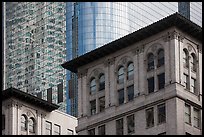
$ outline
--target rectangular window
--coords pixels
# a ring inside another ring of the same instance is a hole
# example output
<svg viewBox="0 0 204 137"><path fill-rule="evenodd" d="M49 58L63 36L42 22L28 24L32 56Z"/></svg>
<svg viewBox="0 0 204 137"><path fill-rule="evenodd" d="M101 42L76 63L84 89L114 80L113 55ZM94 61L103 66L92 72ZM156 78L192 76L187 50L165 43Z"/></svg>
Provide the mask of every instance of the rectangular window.
<svg viewBox="0 0 204 137"><path fill-rule="evenodd" d="M99 110L100 112L104 111L105 107L105 97L103 96L104 97L100 97L99 100Z"/></svg>
<svg viewBox="0 0 204 137"><path fill-rule="evenodd" d="M124 103L124 89L120 89L119 91L118 89L118 97L119 105Z"/></svg>
<svg viewBox="0 0 204 137"><path fill-rule="evenodd" d="M150 108L146 110L146 125L149 129L149 127L153 127L154 125L154 109L152 108Z"/></svg>
<svg viewBox="0 0 204 137"><path fill-rule="evenodd" d="M46 135L52 135L52 123L48 121L46 121Z"/></svg>
<svg viewBox="0 0 204 137"><path fill-rule="evenodd" d="M150 93L154 92L154 77L152 77L146 80L148 80L148 92Z"/></svg>
<svg viewBox="0 0 204 137"><path fill-rule="evenodd" d="M185 104L185 122L190 124L191 122L191 112L190 105Z"/></svg>
<svg viewBox="0 0 204 137"><path fill-rule="evenodd" d="M103 126L99 126L98 129L98 135L105 135L105 125L101 125Z"/></svg>
<svg viewBox="0 0 204 137"><path fill-rule="evenodd" d="M134 113L133 115L127 116L127 126L128 134L131 134L135 132L135 126Z"/></svg>
<svg viewBox="0 0 204 137"><path fill-rule="evenodd" d="M54 135L60 135L60 131L61 129L60 128L62 127L58 126L60 125L54 124Z"/></svg>
<svg viewBox="0 0 204 137"><path fill-rule="evenodd" d="M159 74L158 77L158 87L159 89L163 89L165 85L165 73L161 73L163 74Z"/></svg>
<svg viewBox="0 0 204 137"><path fill-rule="evenodd" d="M157 106L158 110L158 124L163 123L167 122L166 121L166 115L165 104L162 104Z"/></svg>
<svg viewBox="0 0 204 137"><path fill-rule="evenodd" d="M195 88L196 80L193 78L191 78L191 92L194 93L195 93Z"/></svg>
<svg viewBox="0 0 204 137"><path fill-rule="evenodd" d="M123 118L116 120L116 135L123 135Z"/></svg>
<svg viewBox="0 0 204 137"><path fill-rule="evenodd" d="M198 109L194 108L194 114L193 112L194 118L194 127L200 128L198 127L200 127L200 117L199 113L200 113Z"/></svg>
<svg viewBox="0 0 204 137"><path fill-rule="evenodd" d="M127 87L128 95L128 101L130 101L134 99L134 85L130 85L132 86Z"/></svg>
<svg viewBox="0 0 204 137"><path fill-rule="evenodd" d="M67 135L73 135L73 130L69 129L67 129Z"/></svg>
<svg viewBox="0 0 204 137"><path fill-rule="evenodd" d="M184 76L183 81L184 79L184 86L186 90L188 87L188 75L186 74L182 75Z"/></svg>
<svg viewBox="0 0 204 137"><path fill-rule="evenodd" d="M90 101L91 114L92 115L96 113L96 100L92 100L94 101Z"/></svg>
<svg viewBox="0 0 204 137"><path fill-rule="evenodd" d="M95 135L95 128L88 130L88 135Z"/></svg>

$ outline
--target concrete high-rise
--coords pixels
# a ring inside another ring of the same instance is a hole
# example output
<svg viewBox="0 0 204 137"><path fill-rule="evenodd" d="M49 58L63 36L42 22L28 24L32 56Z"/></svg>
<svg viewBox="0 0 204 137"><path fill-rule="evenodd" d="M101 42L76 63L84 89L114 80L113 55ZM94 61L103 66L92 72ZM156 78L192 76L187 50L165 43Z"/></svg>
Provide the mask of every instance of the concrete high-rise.
<svg viewBox="0 0 204 137"><path fill-rule="evenodd" d="M66 57L66 47L65 43L66 37L65 32L66 28L65 17L65 8L66 4L63 2L4 2L4 14L5 24L4 29L5 33L4 38L5 64L4 62L5 72L4 74L5 78L5 85L4 89L11 87L14 87L21 90L37 96L53 103L56 103L60 105L59 109L66 112L66 97L65 91L66 79L65 70L59 65L64 62Z"/></svg>
<svg viewBox="0 0 204 137"><path fill-rule="evenodd" d="M112 41L117 39L151 24L173 13L178 12L184 16L200 26L202 26L202 2L67 2L66 10L66 41L67 55L66 59L70 60L86 53ZM77 116L77 100L78 96L77 89L77 79L75 74L68 71L67 74L67 109L69 114Z"/></svg>

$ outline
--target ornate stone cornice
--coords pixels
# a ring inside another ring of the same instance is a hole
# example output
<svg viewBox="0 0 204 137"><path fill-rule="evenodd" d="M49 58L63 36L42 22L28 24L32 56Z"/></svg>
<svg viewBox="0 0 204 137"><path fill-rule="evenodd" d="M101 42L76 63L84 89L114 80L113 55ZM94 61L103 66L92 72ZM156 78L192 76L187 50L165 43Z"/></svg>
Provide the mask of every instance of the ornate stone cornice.
<svg viewBox="0 0 204 137"><path fill-rule="evenodd" d="M137 46L132 52L133 55L137 55L143 52L144 52L144 45L139 45L141 46Z"/></svg>
<svg viewBox="0 0 204 137"><path fill-rule="evenodd" d="M167 32L167 34L163 36L163 38L164 42L165 42L169 41L173 39L177 39L179 41L183 42L184 36L176 31L175 30L171 32Z"/></svg>
<svg viewBox="0 0 204 137"><path fill-rule="evenodd" d="M110 59L106 59L104 62L104 66L107 67L110 65L113 65L115 61L115 58L108 58Z"/></svg>
<svg viewBox="0 0 204 137"><path fill-rule="evenodd" d="M78 78L82 78L83 76L87 76L88 69L83 69L85 70L82 70L77 73Z"/></svg>

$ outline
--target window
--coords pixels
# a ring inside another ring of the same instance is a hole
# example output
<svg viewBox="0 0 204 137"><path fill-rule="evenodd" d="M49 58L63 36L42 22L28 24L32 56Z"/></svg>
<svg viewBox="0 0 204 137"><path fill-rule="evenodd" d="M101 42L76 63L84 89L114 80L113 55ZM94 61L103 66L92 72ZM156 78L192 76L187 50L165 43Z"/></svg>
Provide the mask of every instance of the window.
<svg viewBox="0 0 204 137"><path fill-rule="evenodd" d="M191 122L191 112L190 105L185 104L185 122L190 124Z"/></svg>
<svg viewBox="0 0 204 137"><path fill-rule="evenodd" d="M46 121L46 135L52 135L52 123L48 121Z"/></svg>
<svg viewBox="0 0 204 137"><path fill-rule="evenodd" d="M27 130L27 117L25 115L21 115L21 130L23 131Z"/></svg>
<svg viewBox="0 0 204 137"><path fill-rule="evenodd" d="M153 127L154 125L154 113L153 108L150 108L146 110L146 126L149 127Z"/></svg>
<svg viewBox="0 0 204 137"><path fill-rule="evenodd" d="M134 117L134 113L133 115L127 116L127 128L128 134L131 134L135 132L135 124L134 120L135 122Z"/></svg>
<svg viewBox="0 0 204 137"><path fill-rule="evenodd" d="M158 52L158 63L157 67L159 67L163 65L164 65L164 50L162 49L161 48Z"/></svg>
<svg viewBox="0 0 204 137"><path fill-rule="evenodd" d="M104 97L100 97L99 100L99 110L100 112L104 111L105 107L105 97L103 96Z"/></svg>
<svg viewBox="0 0 204 137"><path fill-rule="evenodd" d="M132 80L134 77L134 68L133 63L129 63L128 67L127 78L128 80Z"/></svg>
<svg viewBox="0 0 204 137"><path fill-rule="evenodd" d="M195 71L196 73L196 57L194 53L192 53L191 56L192 56L191 61L191 70Z"/></svg>
<svg viewBox="0 0 204 137"><path fill-rule="evenodd" d="M183 51L183 61L184 67L187 67L188 69L188 52L185 48Z"/></svg>
<svg viewBox="0 0 204 137"><path fill-rule="evenodd" d="M154 92L154 77L152 77L146 80L148 80L148 92L150 93Z"/></svg>
<svg viewBox="0 0 204 137"><path fill-rule="evenodd" d="M73 135L73 130L69 129L67 129L67 135Z"/></svg>
<svg viewBox="0 0 204 137"><path fill-rule="evenodd" d="M88 130L88 135L95 135L95 128Z"/></svg>
<svg viewBox="0 0 204 137"><path fill-rule="evenodd" d="M98 135L105 135L105 125L101 125L103 126L99 126L98 129Z"/></svg>
<svg viewBox="0 0 204 137"><path fill-rule="evenodd" d="M116 120L116 135L123 135L123 118L122 118L118 120Z"/></svg>
<svg viewBox="0 0 204 137"><path fill-rule="evenodd" d="M134 99L134 85L130 85L132 86L127 87L128 95L128 101L130 101Z"/></svg>
<svg viewBox="0 0 204 137"><path fill-rule="evenodd" d="M92 115L96 113L96 100L92 100L94 101L90 101L91 112L91 116Z"/></svg>
<svg viewBox="0 0 204 137"><path fill-rule="evenodd" d="M105 75L103 74L101 74L99 78L99 91L102 90L106 89L105 88Z"/></svg>
<svg viewBox="0 0 204 137"><path fill-rule="evenodd" d="M149 71L153 69L154 69L154 56L151 52L150 54L149 52L147 60L148 64L147 72L148 71Z"/></svg>
<svg viewBox="0 0 204 137"><path fill-rule="evenodd" d="M158 105L157 109L158 107L158 124L165 123L166 121L166 115L165 104L160 104L162 105Z"/></svg>
<svg viewBox="0 0 204 137"><path fill-rule="evenodd" d="M91 81L90 88L90 94L94 94L96 91L96 81L94 77Z"/></svg>
<svg viewBox="0 0 204 137"><path fill-rule="evenodd" d="M182 75L184 76L184 86L186 90L188 87L188 75L186 74Z"/></svg>
<svg viewBox="0 0 204 137"><path fill-rule="evenodd" d="M118 97L119 105L124 103L124 89L120 89L118 92Z"/></svg>
<svg viewBox="0 0 204 137"><path fill-rule="evenodd" d="M2 130L6 129L5 128L5 116L6 115L2 114Z"/></svg>
<svg viewBox="0 0 204 137"><path fill-rule="evenodd" d="M159 89L163 89L165 85L165 73L161 73L163 74L159 74L158 77L158 87Z"/></svg>
<svg viewBox="0 0 204 137"><path fill-rule="evenodd" d="M194 78L191 78L191 92L195 93L195 89L196 91L195 87L196 81Z"/></svg>
<svg viewBox="0 0 204 137"><path fill-rule="evenodd" d="M119 84L124 82L124 67L121 66L118 71L118 82Z"/></svg>
<svg viewBox="0 0 204 137"><path fill-rule="evenodd" d="M198 109L194 108L194 114L193 112L194 118L194 127L195 127L199 128L200 126L200 118L198 117L200 117L199 113L200 113Z"/></svg>
<svg viewBox="0 0 204 137"><path fill-rule="evenodd" d="M30 118L29 121L29 132L34 133L35 133L35 122L34 118Z"/></svg>
<svg viewBox="0 0 204 137"><path fill-rule="evenodd" d="M56 124L54 124L54 135L60 135L60 126Z"/></svg>

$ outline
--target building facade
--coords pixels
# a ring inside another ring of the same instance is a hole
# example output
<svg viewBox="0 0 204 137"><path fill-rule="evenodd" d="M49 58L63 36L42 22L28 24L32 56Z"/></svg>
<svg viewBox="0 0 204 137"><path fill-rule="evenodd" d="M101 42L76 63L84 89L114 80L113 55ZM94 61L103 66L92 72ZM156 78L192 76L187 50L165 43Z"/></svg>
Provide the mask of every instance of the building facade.
<svg viewBox="0 0 204 137"><path fill-rule="evenodd" d="M77 74L78 78L78 125L75 131L80 135L125 135L129 134L134 135L160 135L164 134L171 135L186 135L184 134L198 135L202 135L202 28L177 13L175 13L159 21L119 39L107 44L102 47L62 64L63 67Z"/></svg>
<svg viewBox="0 0 204 137"><path fill-rule="evenodd" d="M56 105L43 100L24 92L17 89L11 88L8 89L3 91L2 94L2 129L2 135L76 135L75 128L77 125L77 119L74 117L58 110L57 109L59 106Z"/></svg>
<svg viewBox="0 0 204 137"><path fill-rule="evenodd" d="M4 38L4 46L5 56L4 65L5 69L4 78L4 89L11 87L15 87L21 90L29 93L36 96L39 96L44 99L60 105L60 110L66 112L66 92L65 87L66 83L65 81L66 77L65 72L60 65L62 63L66 60L66 36L65 32L66 28L65 18L65 8L66 4L63 2L4 2L4 19L5 23L4 28L5 33ZM48 100L48 96L50 96Z"/></svg>
<svg viewBox="0 0 204 137"><path fill-rule="evenodd" d="M173 13L178 12L197 24L202 26L202 2L67 2L66 11L66 41L67 55L66 57L67 61L77 57L97 48L101 47L101 46L124 36L142 28ZM75 74L68 71L67 74L67 110L69 114L77 116L77 101L78 97L77 88L77 78Z"/></svg>

